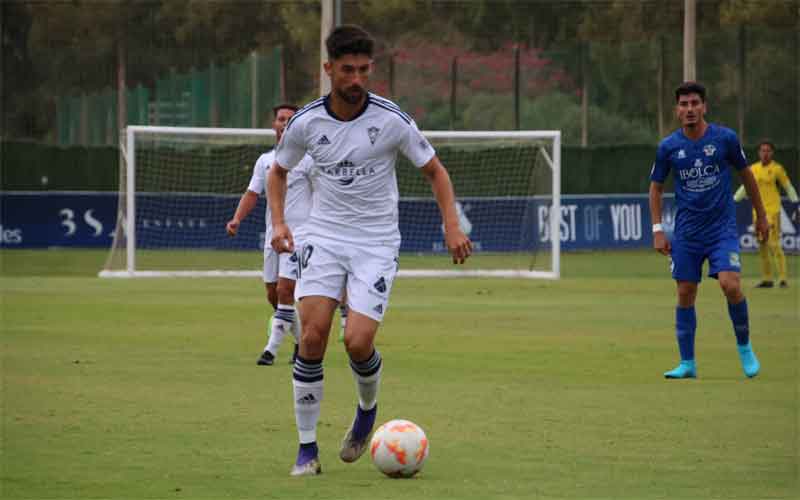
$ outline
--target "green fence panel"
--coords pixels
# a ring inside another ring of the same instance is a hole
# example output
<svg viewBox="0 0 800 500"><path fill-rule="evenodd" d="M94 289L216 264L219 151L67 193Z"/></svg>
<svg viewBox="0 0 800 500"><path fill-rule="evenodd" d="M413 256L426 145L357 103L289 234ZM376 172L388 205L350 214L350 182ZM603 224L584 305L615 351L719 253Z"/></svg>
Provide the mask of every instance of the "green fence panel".
<svg viewBox="0 0 800 500"><path fill-rule="evenodd" d="M127 91L127 123L133 125L149 125L149 110L150 92L148 88L139 85L136 87Z"/></svg>
<svg viewBox="0 0 800 500"><path fill-rule="evenodd" d="M209 70L194 70L191 74L191 96L192 126L211 126L211 113L210 115L211 102L209 90L210 85Z"/></svg>
<svg viewBox="0 0 800 500"><path fill-rule="evenodd" d="M2 190L69 190L114 191L118 189L118 166L119 150L115 147L87 147L77 146L63 147L30 142L4 141L2 145L4 168L2 174Z"/></svg>
<svg viewBox="0 0 800 500"><path fill-rule="evenodd" d="M60 147L38 143L6 141L2 143L3 158L2 185L4 190L117 190L119 152L117 147ZM583 147L565 146L562 151L562 194L582 194L647 193L649 186L649 174L655 154L655 146L645 145ZM449 168L458 196L485 195L490 191L507 193L508 188L501 185L502 176L484 175L495 164L512 165L529 163L536 153L535 148L519 151L462 151L457 148L443 147L437 152ZM205 148L177 151L169 148L152 153L151 164L157 164L160 156L164 158L163 164L179 164L208 165L208 173L186 181L196 185L197 190L213 190L212 178L216 171L212 160L216 153L226 154L225 148L221 147L211 151ZM776 160L784 165L794 185L800 188L800 147L777 145ZM429 194L429 187L421 181L415 169L404 166L403 156L398 167L398 180L408 195L408 186L417 186L420 195ZM756 145L749 145L745 149L749 163L757 162ZM251 164L263 152L261 147L255 147L247 154ZM250 174L245 169L242 180L245 185ZM519 186L521 196L529 192L525 186ZM738 176L734 176L734 188L739 186ZM519 155L504 157L498 162L496 157L509 154ZM158 191L160 186L154 185L147 188ZM45 186L41 181L43 176L49 180ZM666 190L671 190L671 181L667 181Z"/></svg>

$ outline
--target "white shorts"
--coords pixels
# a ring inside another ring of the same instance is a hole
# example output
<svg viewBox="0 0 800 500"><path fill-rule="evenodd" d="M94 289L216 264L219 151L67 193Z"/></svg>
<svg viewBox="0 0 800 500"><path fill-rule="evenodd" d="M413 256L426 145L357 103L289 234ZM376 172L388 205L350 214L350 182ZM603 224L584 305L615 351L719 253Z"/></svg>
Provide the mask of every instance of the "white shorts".
<svg viewBox="0 0 800 500"><path fill-rule="evenodd" d="M396 248L383 246L373 247L364 247L333 242L329 240L310 239L297 248L300 264L295 296L296 300L309 296L324 296L340 301L345 285L347 293L347 304L350 309L380 322L387 310L389 297L398 268L398 252Z"/></svg>
<svg viewBox="0 0 800 500"><path fill-rule="evenodd" d="M270 247L264 249L263 281L266 283L276 283L279 277L295 281L297 280L298 270L297 259L293 253L277 253Z"/></svg>

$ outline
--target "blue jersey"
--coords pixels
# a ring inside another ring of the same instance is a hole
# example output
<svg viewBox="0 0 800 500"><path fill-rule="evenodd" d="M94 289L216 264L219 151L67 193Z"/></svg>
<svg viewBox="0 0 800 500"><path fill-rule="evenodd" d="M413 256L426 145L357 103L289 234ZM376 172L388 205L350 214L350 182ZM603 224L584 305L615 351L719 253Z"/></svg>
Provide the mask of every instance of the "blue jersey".
<svg viewBox="0 0 800 500"><path fill-rule="evenodd" d="M705 134L697 141L688 140L681 128L665 138L659 145L650 178L654 182L663 183L670 171L674 171L676 215L673 239L710 242L725 238L738 238L734 202L731 192L731 167L739 171L748 165L736 133L732 129L709 123Z"/></svg>

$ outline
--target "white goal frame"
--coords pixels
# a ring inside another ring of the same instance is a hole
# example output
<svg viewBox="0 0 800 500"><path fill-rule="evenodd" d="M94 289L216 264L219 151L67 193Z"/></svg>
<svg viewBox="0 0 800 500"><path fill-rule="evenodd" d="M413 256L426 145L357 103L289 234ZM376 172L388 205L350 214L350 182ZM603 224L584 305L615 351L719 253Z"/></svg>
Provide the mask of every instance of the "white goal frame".
<svg viewBox="0 0 800 500"><path fill-rule="evenodd" d="M101 270L98 277L107 278L186 277L262 277L262 270L230 270L176 271L138 270L136 266L136 216L129 216L136 213L135 195L136 191L136 134L151 135L155 134L209 136L229 135L233 136L274 137L275 132L271 129L216 128L208 127L128 126L120 140L121 158L126 164L125 212L128 216L124 218L126 243L126 270ZM543 146L539 150L552 172L552 203L549 210L551 266L550 271L505 269L495 270L436 270L424 269L400 270L397 277L480 277L550 279L560 279L561 162L561 130L545 130L541 131L422 131L426 138L433 139L498 139L529 140L552 139L552 158ZM120 232L117 231L112 244L112 251Z"/></svg>

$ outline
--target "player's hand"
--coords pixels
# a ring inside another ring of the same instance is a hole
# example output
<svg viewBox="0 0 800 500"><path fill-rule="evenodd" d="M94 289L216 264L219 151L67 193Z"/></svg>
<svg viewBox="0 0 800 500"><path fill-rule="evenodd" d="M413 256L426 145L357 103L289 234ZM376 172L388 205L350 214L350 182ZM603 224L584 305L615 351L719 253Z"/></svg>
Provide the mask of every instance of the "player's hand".
<svg viewBox="0 0 800 500"><path fill-rule="evenodd" d="M279 253L289 253L294 252L294 246L293 237L290 230L286 224L280 224L273 226L272 231L271 245L274 250Z"/></svg>
<svg viewBox="0 0 800 500"><path fill-rule="evenodd" d="M229 236L233 237L237 234L240 223L240 221L235 219L231 219L226 225L226 231Z"/></svg>
<svg viewBox="0 0 800 500"><path fill-rule="evenodd" d="M467 258L472 254L472 244L468 237L459 229L454 229L445 232L445 240L448 250L452 257L454 264L463 264Z"/></svg>
<svg viewBox="0 0 800 500"><path fill-rule="evenodd" d="M766 216L761 216L756 218L756 222L755 227L758 240L762 242L767 241L769 236L769 227Z"/></svg>
<svg viewBox="0 0 800 500"><path fill-rule="evenodd" d="M671 250L671 246L669 241L663 231L658 231L653 233L653 245L654 249L663 255L667 256L670 255Z"/></svg>

